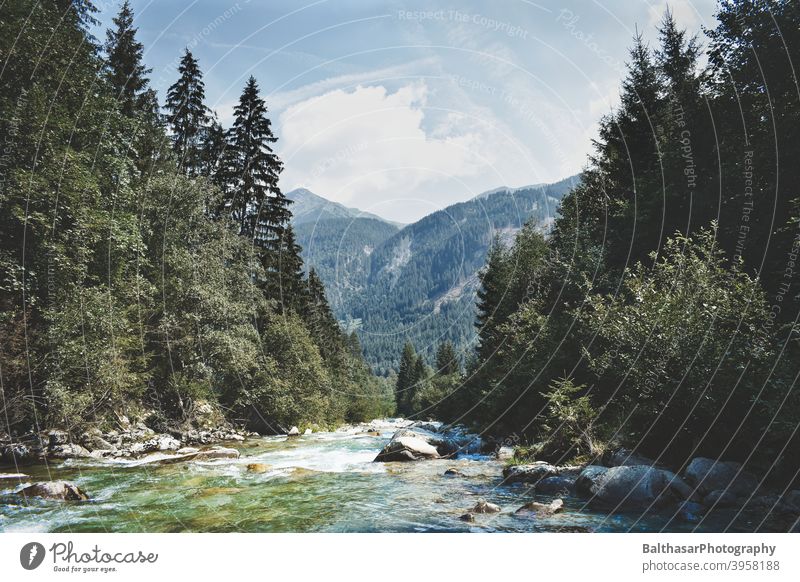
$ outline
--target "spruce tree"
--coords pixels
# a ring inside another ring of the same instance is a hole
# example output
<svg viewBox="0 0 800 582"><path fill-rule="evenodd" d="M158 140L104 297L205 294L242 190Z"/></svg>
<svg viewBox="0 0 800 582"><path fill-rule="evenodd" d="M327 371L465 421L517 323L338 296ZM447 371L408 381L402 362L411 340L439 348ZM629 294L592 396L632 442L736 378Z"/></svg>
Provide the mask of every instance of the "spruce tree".
<svg viewBox="0 0 800 582"><path fill-rule="evenodd" d="M395 389L398 415L408 415L411 411L410 407L412 395L411 392L414 381L414 375L417 359L413 344L407 341L403 349Z"/></svg>
<svg viewBox="0 0 800 582"><path fill-rule="evenodd" d="M189 176L198 175L202 169L201 141L204 129L208 122L208 110L204 103L205 96L203 79L197 61L187 47L181 60L178 71L180 75L178 80L167 90L166 108L168 112L167 119L172 135L173 149L178 158L179 167Z"/></svg>
<svg viewBox="0 0 800 582"><path fill-rule="evenodd" d="M143 45L135 39L137 30L133 25L133 13L127 0L125 0L118 15L113 19L114 28L107 30L107 38L105 49L107 60L105 64L106 77L119 104L121 110L125 115L132 116L137 112L142 105L149 82L147 76L152 70L145 67L142 61L143 51Z"/></svg>
<svg viewBox="0 0 800 582"><path fill-rule="evenodd" d="M441 375L449 375L458 373L460 368L457 356L453 344L449 341L445 341L439 345L436 355L436 372Z"/></svg>
<svg viewBox="0 0 800 582"><path fill-rule="evenodd" d="M228 143L226 154L226 177L227 197L224 203L225 209L239 226L240 235L257 239L260 246L271 251L279 251L283 229L289 218L288 203L280 206L283 212L275 212L268 202L269 197L282 196L278 186L279 176L283 165L271 147L278 140L273 136L265 102L259 95L259 90L255 79L251 75L234 110L234 122L227 135Z"/></svg>
<svg viewBox="0 0 800 582"><path fill-rule="evenodd" d="M202 129L200 139L200 174L210 179L212 183L224 189L226 175L225 170L225 160L227 143L224 129L217 119L216 114L209 115L209 122Z"/></svg>

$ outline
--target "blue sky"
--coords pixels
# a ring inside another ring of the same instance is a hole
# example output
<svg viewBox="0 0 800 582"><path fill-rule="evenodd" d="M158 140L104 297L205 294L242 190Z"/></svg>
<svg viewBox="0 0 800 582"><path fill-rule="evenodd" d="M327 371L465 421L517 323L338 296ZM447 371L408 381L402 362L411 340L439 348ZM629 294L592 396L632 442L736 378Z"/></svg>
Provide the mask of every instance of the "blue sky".
<svg viewBox="0 0 800 582"><path fill-rule="evenodd" d="M285 169L280 182L284 190L302 186L333 200L405 223L499 185L515 186L556 181L582 169L600 117L616 104L627 51L636 26L653 42L656 38L655 27L668 3L663 0L600 0L388 1L324 0L305 2L274 0L132 0L151 80L162 101L167 87L175 80L177 64L184 47L189 46L204 70L208 104L226 126L246 78L254 74L267 102ZM693 32L713 24L714 0L670 1L678 22ZM120 4L99 0L101 27L107 26Z"/></svg>

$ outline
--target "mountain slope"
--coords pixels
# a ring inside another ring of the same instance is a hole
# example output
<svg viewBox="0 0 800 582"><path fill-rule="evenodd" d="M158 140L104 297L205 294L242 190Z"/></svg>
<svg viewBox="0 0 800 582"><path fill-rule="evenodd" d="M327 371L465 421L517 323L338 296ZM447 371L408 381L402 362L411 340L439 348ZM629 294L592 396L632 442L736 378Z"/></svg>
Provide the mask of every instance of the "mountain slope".
<svg viewBox="0 0 800 582"><path fill-rule="evenodd" d="M404 341L411 338L419 351L432 357L439 342L449 339L462 349L474 341L474 304L479 271L483 266L489 246L495 236L510 240L526 221L535 220L544 231L550 228L561 198L579 181L576 176L553 184L516 189L501 189L449 207L429 215L389 237L373 251L369 263L369 274L363 289L340 303L336 312L342 319L356 322L367 359L380 374L395 368Z"/></svg>
<svg viewBox="0 0 800 582"><path fill-rule="evenodd" d="M303 188L299 188L286 193L287 198L293 201L291 208L293 215L292 221L294 225L317 222L330 219L369 218L396 225L398 224L383 219L376 215L353 208L347 207L339 203L331 201Z"/></svg>

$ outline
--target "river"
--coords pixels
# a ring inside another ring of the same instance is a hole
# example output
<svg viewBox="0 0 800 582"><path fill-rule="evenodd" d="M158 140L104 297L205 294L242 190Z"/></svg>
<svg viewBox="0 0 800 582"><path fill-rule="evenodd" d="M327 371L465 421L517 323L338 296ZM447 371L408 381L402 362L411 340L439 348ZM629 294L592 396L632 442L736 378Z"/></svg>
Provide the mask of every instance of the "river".
<svg viewBox="0 0 800 582"><path fill-rule="evenodd" d="M502 484L502 464L488 456L470 455L455 459L399 463L373 463L373 459L397 428L389 423L379 426L380 436L359 434L355 430L317 433L298 437L262 437L225 445L239 449L241 458L162 465L120 460L75 459L23 469L33 480L62 479L75 483L90 495L90 502L30 501L27 505L14 493L22 485L0 482L0 531L49 532L446 532L489 531L516 532L559 531L721 531L721 521L707 519L695 524L675 519L671 513L650 515L643 519L636 515L607 515L588 510L581 499L565 498L565 511L549 517L520 516L513 512L530 500L548 501L552 498L535 496L527 486ZM476 515L474 524L458 519L481 499L500 505L501 513ZM736 531L746 531L758 524L737 519ZM455 466L464 476L445 477L444 470ZM259 474L247 469L253 462L266 465Z"/></svg>

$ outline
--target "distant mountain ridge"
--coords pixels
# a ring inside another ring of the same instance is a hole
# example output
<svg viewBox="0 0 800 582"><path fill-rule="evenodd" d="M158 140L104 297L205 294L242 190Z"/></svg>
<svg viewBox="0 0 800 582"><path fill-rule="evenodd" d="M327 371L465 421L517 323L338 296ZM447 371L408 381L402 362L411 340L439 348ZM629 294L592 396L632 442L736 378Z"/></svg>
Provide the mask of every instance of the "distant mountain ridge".
<svg viewBox="0 0 800 582"><path fill-rule="evenodd" d="M314 209L302 212L300 222L295 217L295 227L307 265L315 267L323 280L334 312L343 324L358 331L366 358L379 374L396 368L403 343L409 338L430 360L439 342L450 339L458 348L465 349L474 343L475 294L479 284L478 273L483 266L491 242L497 236L509 242L526 222L533 220L544 233L551 227L563 195L579 183L579 176L573 176L555 183L518 188L498 188L435 212L401 229L389 222L334 203L322 204L306 194L301 196L316 203Z"/></svg>
<svg viewBox="0 0 800 582"><path fill-rule="evenodd" d="M386 220L381 217L371 213L348 207L320 196L304 188L299 188L286 193L287 198L293 201L291 208L293 215L293 224L295 225L331 219L352 218L373 218L397 226L401 224Z"/></svg>

